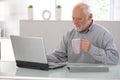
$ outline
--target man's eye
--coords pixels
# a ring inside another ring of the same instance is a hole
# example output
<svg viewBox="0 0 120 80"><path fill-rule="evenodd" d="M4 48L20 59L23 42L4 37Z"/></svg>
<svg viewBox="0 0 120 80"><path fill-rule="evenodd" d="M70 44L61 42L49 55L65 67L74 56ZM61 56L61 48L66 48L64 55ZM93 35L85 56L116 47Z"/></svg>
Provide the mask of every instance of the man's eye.
<svg viewBox="0 0 120 80"><path fill-rule="evenodd" d="M82 18L77 18L73 17L72 19L82 20Z"/></svg>

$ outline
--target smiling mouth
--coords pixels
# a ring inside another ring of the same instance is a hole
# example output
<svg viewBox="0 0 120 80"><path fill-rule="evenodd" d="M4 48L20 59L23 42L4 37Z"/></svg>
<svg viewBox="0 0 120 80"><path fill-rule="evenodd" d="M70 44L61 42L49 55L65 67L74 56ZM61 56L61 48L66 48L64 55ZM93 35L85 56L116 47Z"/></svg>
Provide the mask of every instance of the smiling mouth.
<svg viewBox="0 0 120 80"><path fill-rule="evenodd" d="M76 28L79 29L82 27L80 25L76 25Z"/></svg>

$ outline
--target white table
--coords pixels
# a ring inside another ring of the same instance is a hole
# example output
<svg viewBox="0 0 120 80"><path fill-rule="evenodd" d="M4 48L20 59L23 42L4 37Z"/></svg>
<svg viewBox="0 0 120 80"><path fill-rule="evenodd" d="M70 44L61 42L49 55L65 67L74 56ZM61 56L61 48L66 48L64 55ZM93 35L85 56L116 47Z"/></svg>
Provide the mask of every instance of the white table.
<svg viewBox="0 0 120 80"><path fill-rule="evenodd" d="M29 79L30 80L30 79L39 80L113 80L117 79L115 80L120 80L120 65L110 65L109 68L109 72L69 72L67 68L66 67L58 69L46 71L40 70L31 69L23 68L17 68L15 62L13 62L1 61L0 64L0 79L13 79L17 80L18 79L25 80Z"/></svg>

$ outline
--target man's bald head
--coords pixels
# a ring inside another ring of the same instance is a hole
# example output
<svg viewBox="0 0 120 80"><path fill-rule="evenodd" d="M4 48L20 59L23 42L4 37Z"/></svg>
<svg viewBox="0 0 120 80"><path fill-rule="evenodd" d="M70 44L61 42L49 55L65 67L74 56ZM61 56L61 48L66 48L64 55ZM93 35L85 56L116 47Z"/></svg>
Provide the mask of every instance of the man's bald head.
<svg viewBox="0 0 120 80"><path fill-rule="evenodd" d="M74 6L73 10L78 9L79 9L83 10L85 14L87 14L91 13L90 6L84 3L78 3L78 4Z"/></svg>

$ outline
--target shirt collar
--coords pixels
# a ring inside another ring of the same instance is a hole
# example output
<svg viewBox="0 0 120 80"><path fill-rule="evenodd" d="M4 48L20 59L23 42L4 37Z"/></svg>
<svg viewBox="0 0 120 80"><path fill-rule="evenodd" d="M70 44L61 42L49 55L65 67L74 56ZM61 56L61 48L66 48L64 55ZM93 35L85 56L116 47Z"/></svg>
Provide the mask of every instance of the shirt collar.
<svg viewBox="0 0 120 80"><path fill-rule="evenodd" d="M92 30L93 26L94 22L95 23L92 19L92 23L87 32Z"/></svg>

